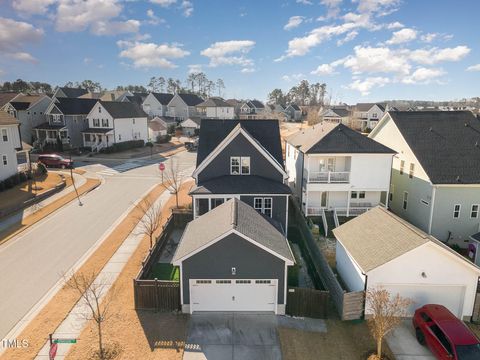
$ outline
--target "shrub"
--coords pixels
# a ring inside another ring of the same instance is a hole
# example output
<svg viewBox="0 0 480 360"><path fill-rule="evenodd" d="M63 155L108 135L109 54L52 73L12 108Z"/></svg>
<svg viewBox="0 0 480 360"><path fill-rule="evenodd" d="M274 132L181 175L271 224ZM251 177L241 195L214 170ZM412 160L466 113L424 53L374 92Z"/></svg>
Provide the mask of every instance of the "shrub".
<svg viewBox="0 0 480 360"><path fill-rule="evenodd" d="M167 134L171 134L170 135L175 133L175 126L176 125L172 124L168 126L167 130Z"/></svg>
<svg viewBox="0 0 480 360"><path fill-rule="evenodd" d="M167 134L168 135L158 135L156 139L156 142L160 144L162 143L166 143L170 141L171 139L171 135Z"/></svg>
<svg viewBox="0 0 480 360"><path fill-rule="evenodd" d="M34 175L37 176L39 176L47 174L48 171L46 167L43 163L38 162L34 171Z"/></svg>
<svg viewBox="0 0 480 360"><path fill-rule="evenodd" d="M144 140L130 140L132 141L127 141L113 144L113 145L107 148L104 148L100 150L100 152L105 153L111 153L123 151L135 148L143 147L145 144Z"/></svg>

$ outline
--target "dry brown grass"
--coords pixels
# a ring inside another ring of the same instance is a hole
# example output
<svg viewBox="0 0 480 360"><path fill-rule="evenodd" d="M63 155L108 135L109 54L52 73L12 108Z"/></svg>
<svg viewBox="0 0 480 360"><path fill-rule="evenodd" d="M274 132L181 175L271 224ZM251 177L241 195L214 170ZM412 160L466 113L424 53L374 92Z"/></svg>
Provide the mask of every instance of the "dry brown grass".
<svg viewBox="0 0 480 360"><path fill-rule="evenodd" d="M24 230L52 213L68 203L76 199L76 195L74 191L72 191L53 202L45 206L40 208L34 213L22 219L22 221L1 232L0 233L0 244L4 243ZM96 187L100 184L100 180L94 179L87 179L86 183L78 188L78 192L81 196ZM67 186L72 180L68 177Z"/></svg>
<svg viewBox="0 0 480 360"><path fill-rule="evenodd" d="M43 346L49 334L54 332L55 330L65 318L79 299L78 293L70 289L63 287L55 295L45 306L39 313L27 326L17 338L29 340L29 348L6 349L1 358L2 360L19 359L33 359ZM102 269L121 244L134 228L136 224L135 218L138 217L138 209L135 208L130 211L125 220L120 223L78 271L89 273ZM151 201L159 196L164 190L161 185L158 185L145 197ZM87 186L90 178L84 186ZM120 312L119 316L123 316Z"/></svg>
<svg viewBox="0 0 480 360"><path fill-rule="evenodd" d="M110 311L113 315L104 324L104 336L108 343L120 345L120 354L117 359L182 359L183 351L187 327L187 316L182 314L164 313L156 313L152 311L136 311L134 308L132 279L136 276L149 249L149 238L145 235L142 241L115 282L116 294L115 298L110 304ZM79 342L75 345L67 355L66 359L87 359L95 349L97 336L94 321L90 322L81 334ZM182 185L179 195L179 202L181 206L191 202L188 192L193 183L189 182ZM172 196L164 206L162 224L166 221L170 213L170 209L175 205L175 200Z"/></svg>

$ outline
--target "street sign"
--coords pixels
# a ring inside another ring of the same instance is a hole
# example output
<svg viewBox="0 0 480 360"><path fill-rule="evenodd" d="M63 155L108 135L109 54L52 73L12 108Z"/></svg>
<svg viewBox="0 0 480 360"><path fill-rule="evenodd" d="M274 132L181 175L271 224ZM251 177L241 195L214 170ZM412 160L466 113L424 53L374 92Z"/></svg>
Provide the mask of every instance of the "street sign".
<svg viewBox="0 0 480 360"><path fill-rule="evenodd" d="M75 339L54 339L53 342L54 344L65 343L69 343L74 344L78 341Z"/></svg>
<svg viewBox="0 0 480 360"><path fill-rule="evenodd" d="M58 345L57 343L52 343L50 346L49 354L49 358L50 360L54 360L57 353Z"/></svg>
<svg viewBox="0 0 480 360"><path fill-rule="evenodd" d="M159 163L159 169L160 171L164 171L165 169L165 164L163 163Z"/></svg>

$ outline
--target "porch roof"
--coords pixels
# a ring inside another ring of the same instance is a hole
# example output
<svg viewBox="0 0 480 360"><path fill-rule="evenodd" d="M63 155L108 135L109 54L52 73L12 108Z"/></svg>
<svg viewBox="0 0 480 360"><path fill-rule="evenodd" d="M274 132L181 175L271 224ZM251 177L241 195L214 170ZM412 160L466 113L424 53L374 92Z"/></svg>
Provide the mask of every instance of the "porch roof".
<svg viewBox="0 0 480 360"><path fill-rule="evenodd" d="M61 130L67 127L64 125L51 124L47 122L45 122L35 127L35 129L40 130Z"/></svg>
<svg viewBox="0 0 480 360"><path fill-rule="evenodd" d="M189 194L290 194L291 192L290 188L281 182L254 175L244 176L226 175L202 182L202 184L194 188Z"/></svg>
<svg viewBox="0 0 480 360"><path fill-rule="evenodd" d="M111 128L88 128L80 132L84 133L99 134L105 134L109 133L114 130Z"/></svg>

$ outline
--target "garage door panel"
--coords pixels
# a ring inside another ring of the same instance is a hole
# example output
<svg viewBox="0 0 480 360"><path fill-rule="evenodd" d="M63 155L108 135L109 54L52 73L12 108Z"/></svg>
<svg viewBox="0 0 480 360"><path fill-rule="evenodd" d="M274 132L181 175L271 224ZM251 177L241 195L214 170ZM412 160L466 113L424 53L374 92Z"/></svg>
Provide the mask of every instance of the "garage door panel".
<svg viewBox="0 0 480 360"><path fill-rule="evenodd" d="M426 304L438 304L443 305L449 309L454 314L458 317L462 317L465 291L465 286L457 286L453 285L447 286L433 285L401 284L382 284L381 286L391 293L392 295L399 294L403 297L412 299L414 302L408 310L409 316L413 316L415 310L420 307Z"/></svg>
<svg viewBox="0 0 480 360"><path fill-rule="evenodd" d="M190 293L191 311L276 311L277 291L277 280L234 279L230 280L204 280L190 279Z"/></svg>

